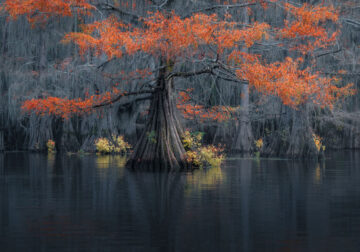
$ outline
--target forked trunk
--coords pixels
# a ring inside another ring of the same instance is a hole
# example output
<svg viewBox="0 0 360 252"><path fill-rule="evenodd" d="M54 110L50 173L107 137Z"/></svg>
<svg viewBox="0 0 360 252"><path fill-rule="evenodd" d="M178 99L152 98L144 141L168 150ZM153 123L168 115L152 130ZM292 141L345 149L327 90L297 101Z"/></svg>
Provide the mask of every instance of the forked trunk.
<svg viewBox="0 0 360 252"><path fill-rule="evenodd" d="M138 170L159 171L180 170L188 167L185 157L185 150L181 141L182 129L176 116L176 107L172 92L172 80L166 81L166 69L160 71L156 90L153 96L150 106L148 120L145 129L132 154L128 163L128 167Z"/></svg>

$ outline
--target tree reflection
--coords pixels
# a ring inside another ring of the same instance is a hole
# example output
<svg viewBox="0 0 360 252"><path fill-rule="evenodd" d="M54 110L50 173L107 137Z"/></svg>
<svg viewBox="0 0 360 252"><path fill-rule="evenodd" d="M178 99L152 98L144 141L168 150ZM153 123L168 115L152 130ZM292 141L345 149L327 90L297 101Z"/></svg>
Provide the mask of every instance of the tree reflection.
<svg viewBox="0 0 360 252"><path fill-rule="evenodd" d="M0 243L3 251L40 251L55 248L62 252L69 247L73 250L110 250L129 251L133 250L148 251L282 251L305 250L330 251L334 243L334 236L345 241L354 248L354 242L351 238L359 235L360 211L359 163L360 155L351 153L319 163L268 159L228 159L223 167L199 170L188 173L163 173L135 172L120 167L116 157L81 156L51 156L19 153L0 155Z"/></svg>
<svg viewBox="0 0 360 252"><path fill-rule="evenodd" d="M185 179L180 172L141 172L127 171L128 184L127 182L130 203L131 207L131 214L134 215L137 225L149 235L144 237L143 241L147 247L157 248L163 251L175 251L177 228L184 202L184 189Z"/></svg>

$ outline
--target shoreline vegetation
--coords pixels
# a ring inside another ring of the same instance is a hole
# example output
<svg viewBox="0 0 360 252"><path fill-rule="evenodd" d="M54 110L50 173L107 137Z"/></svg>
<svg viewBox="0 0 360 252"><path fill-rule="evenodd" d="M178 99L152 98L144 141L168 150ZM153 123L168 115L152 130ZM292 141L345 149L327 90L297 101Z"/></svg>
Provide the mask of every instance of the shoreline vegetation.
<svg viewBox="0 0 360 252"><path fill-rule="evenodd" d="M272 160L307 161L320 161L328 159L331 159L331 153L342 151L359 151L359 149L330 149L330 154L326 156L324 155L319 158L299 158L297 159L284 156L272 157L261 155L260 151L263 145L261 139L257 140L255 144L257 148L253 153L239 153L227 151L222 146L216 147L213 145L203 145L201 142L205 133L201 132L192 132L186 131L182 141L187 148L187 156L195 169L213 167L220 167L225 160L249 159L250 160ZM115 157L120 157L126 159L127 161L132 151L132 146L124 140L124 136L116 136L114 135L109 138L98 138L94 143L95 151L88 151L88 152L80 150L76 152L57 152L55 149L55 142L51 139L46 142L47 149L42 150L4 151L0 152L1 153L35 153L52 155L78 156L91 155ZM314 139L319 148L323 148L323 153L325 153L325 147L321 143L321 139L315 136Z"/></svg>

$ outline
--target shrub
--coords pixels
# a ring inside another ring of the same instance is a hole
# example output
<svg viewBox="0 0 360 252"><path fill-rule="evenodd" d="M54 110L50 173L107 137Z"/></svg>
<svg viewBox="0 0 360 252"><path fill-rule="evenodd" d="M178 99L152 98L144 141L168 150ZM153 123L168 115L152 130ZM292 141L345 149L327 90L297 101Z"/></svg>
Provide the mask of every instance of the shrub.
<svg viewBox="0 0 360 252"><path fill-rule="evenodd" d="M256 158L260 158L260 152L263 146L263 142L262 138L259 139L254 141L256 147L255 156Z"/></svg>
<svg viewBox="0 0 360 252"><path fill-rule="evenodd" d="M322 138L317 135L313 133L313 139L316 147L318 151L325 151L325 147L322 143Z"/></svg>
<svg viewBox="0 0 360 252"><path fill-rule="evenodd" d="M204 134L203 132L196 132L192 133L188 131L185 131L183 137L182 141L184 146L186 150L190 150L193 149L198 148L201 146L201 142Z"/></svg>
<svg viewBox="0 0 360 252"><path fill-rule="evenodd" d="M222 146L216 147L212 145L204 146L200 145L204 134L202 132L198 132L192 133L188 131L185 131L182 139L184 146L186 150L186 158L188 162L193 164L194 166L202 168L204 166L219 167L224 159L223 150Z"/></svg>
<svg viewBox="0 0 360 252"><path fill-rule="evenodd" d="M100 154L119 153L126 153L128 149L132 146L125 141L123 136L118 136L112 135L111 139L105 138L100 138L95 141L96 148L97 152L102 153Z"/></svg>
<svg viewBox="0 0 360 252"><path fill-rule="evenodd" d="M52 153L56 152L55 147L55 142L53 140L49 139L46 144L48 153Z"/></svg>
<svg viewBox="0 0 360 252"><path fill-rule="evenodd" d="M260 150L261 150L263 146L263 142L262 138L259 139L255 141L255 145L259 151Z"/></svg>

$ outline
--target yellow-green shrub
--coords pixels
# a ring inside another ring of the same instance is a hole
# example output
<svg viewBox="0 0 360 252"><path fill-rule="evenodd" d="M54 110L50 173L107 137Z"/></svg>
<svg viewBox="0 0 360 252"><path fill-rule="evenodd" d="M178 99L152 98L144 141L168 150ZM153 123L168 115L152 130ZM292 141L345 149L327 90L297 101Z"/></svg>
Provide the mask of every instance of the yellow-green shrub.
<svg viewBox="0 0 360 252"><path fill-rule="evenodd" d="M260 158L260 152L263 146L263 142L262 138L259 139L254 141L256 147L255 156L256 158Z"/></svg>
<svg viewBox="0 0 360 252"><path fill-rule="evenodd" d="M213 146L214 145L208 145L210 146L201 147L200 150L200 159L203 163L208 164L213 167L217 167L220 166L224 158L224 155L222 154L223 150L222 148Z"/></svg>
<svg viewBox="0 0 360 252"><path fill-rule="evenodd" d="M56 152L55 147L55 142L53 140L49 139L46 144L48 152L48 153L52 153Z"/></svg>
<svg viewBox="0 0 360 252"><path fill-rule="evenodd" d="M201 141L203 137L203 133L199 132L192 133L188 131L185 131L182 139L184 146L186 150L186 157L187 161L195 166L200 167L207 166L216 167L220 166L224 158L223 152L223 148L219 147L216 147L212 145L206 146L201 146Z"/></svg>
<svg viewBox="0 0 360 252"><path fill-rule="evenodd" d="M203 133L201 132L196 132L192 133L188 131L185 131L182 140L183 144L186 150L195 149L193 148L198 148L201 146L201 142L203 137Z"/></svg>
<svg viewBox="0 0 360 252"><path fill-rule="evenodd" d="M123 136L118 136L112 135L111 139L105 138L100 138L95 141L96 151L102 154L117 153L126 153L127 150L131 148L131 145L129 144L125 141Z"/></svg>
<svg viewBox="0 0 360 252"><path fill-rule="evenodd" d="M260 150L261 150L263 146L263 142L262 138L259 139L255 141L255 145L259 151Z"/></svg>
<svg viewBox="0 0 360 252"><path fill-rule="evenodd" d="M322 138L317 135L313 133L313 140L318 151L325 151L325 147L322 143Z"/></svg>

